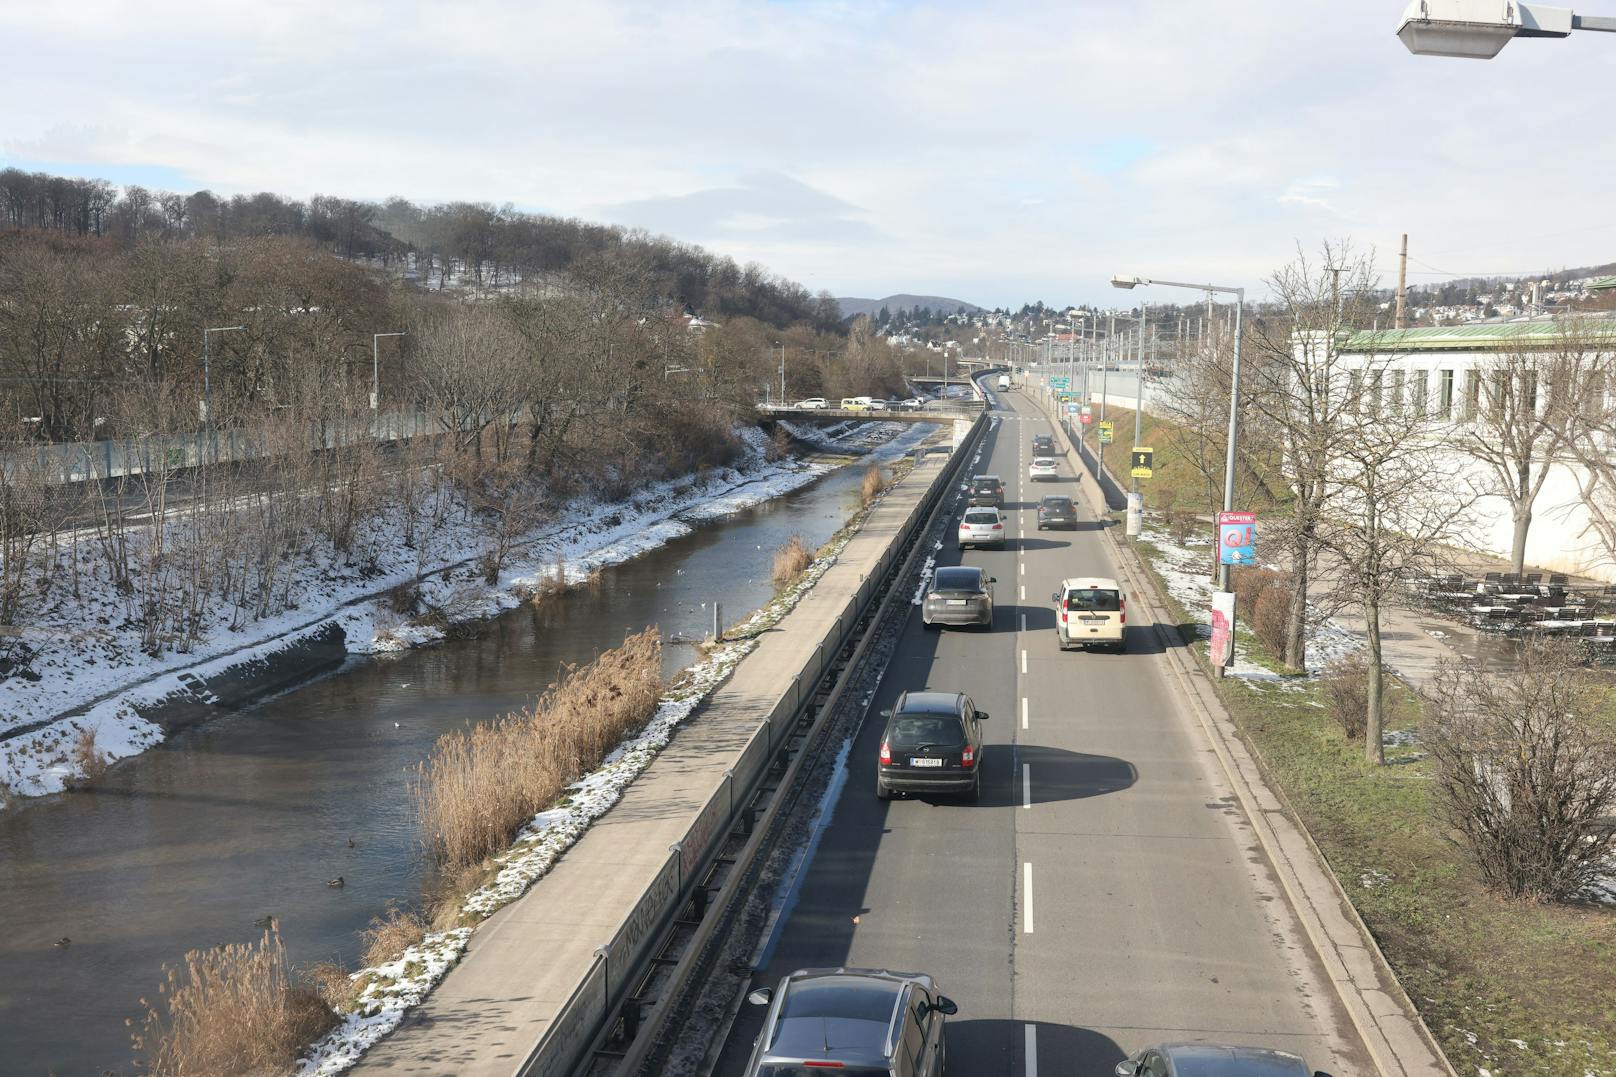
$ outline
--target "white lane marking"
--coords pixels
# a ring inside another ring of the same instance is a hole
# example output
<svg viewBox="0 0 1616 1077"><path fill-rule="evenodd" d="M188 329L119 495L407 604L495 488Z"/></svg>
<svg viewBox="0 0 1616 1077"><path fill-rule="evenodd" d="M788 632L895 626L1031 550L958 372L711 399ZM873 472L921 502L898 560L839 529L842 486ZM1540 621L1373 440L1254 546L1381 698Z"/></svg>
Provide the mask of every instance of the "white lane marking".
<svg viewBox="0 0 1616 1077"><path fill-rule="evenodd" d="M1019 601L1025 601L1026 596L1024 584L1019 586Z"/></svg>
<svg viewBox="0 0 1616 1077"><path fill-rule="evenodd" d="M1020 573L1024 575L1025 571L1025 562L1020 562L1019 567Z"/></svg>
<svg viewBox="0 0 1616 1077"><path fill-rule="evenodd" d="M1024 730L1029 728L1029 702L1027 697L1022 697L1021 702L1021 726Z"/></svg>
<svg viewBox="0 0 1616 1077"><path fill-rule="evenodd" d="M1020 657L1021 672L1024 676L1027 672L1027 653L1025 649L1022 649Z"/></svg>
<svg viewBox="0 0 1616 1077"><path fill-rule="evenodd" d="M1023 807L1030 810L1031 806L1030 777L1030 764L1023 764L1022 768L1023 772L1023 792L1024 802Z"/></svg>
<svg viewBox="0 0 1616 1077"><path fill-rule="evenodd" d="M1024 862L1023 896L1024 922L1023 931L1027 934L1034 933L1033 897L1032 892L1032 866L1030 862Z"/></svg>
<svg viewBox="0 0 1616 1077"><path fill-rule="evenodd" d="M1036 1026L1028 1023L1025 1027L1025 1071L1026 1077L1037 1077Z"/></svg>

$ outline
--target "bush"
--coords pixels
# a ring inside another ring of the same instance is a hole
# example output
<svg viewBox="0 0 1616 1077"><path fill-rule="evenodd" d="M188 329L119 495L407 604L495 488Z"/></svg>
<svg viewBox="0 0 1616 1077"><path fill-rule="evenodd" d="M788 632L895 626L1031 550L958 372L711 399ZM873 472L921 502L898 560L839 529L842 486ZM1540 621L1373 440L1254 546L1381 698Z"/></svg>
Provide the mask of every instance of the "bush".
<svg viewBox="0 0 1616 1077"><path fill-rule="evenodd" d="M1501 674L1484 674L1465 666L1444 664L1434 681L1423 740L1435 764L1438 812L1466 848L1489 888L1515 899L1566 900L1579 897L1607 868L1616 833L1607 823L1616 809L1616 740L1608 728L1594 724L1607 694L1569 650L1538 641L1522 646L1520 668Z"/></svg>
<svg viewBox="0 0 1616 1077"><path fill-rule="evenodd" d="M1368 656L1362 651L1355 651L1329 664L1320 679L1330 715L1341 725L1347 737L1353 740L1361 739L1365 733L1368 705Z"/></svg>
<svg viewBox="0 0 1616 1077"><path fill-rule="evenodd" d="M427 760L419 764L411 785L423 841L436 862L452 871L469 867L506 847L533 815L555 804L569 784L598 765L623 738L643 727L654 713L661 690L661 640L656 628L648 628L584 667L572 667L531 706L517 713L440 737Z"/></svg>
<svg viewBox="0 0 1616 1077"><path fill-rule="evenodd" d="M868 506L886 488L886 483L878 464L872 462L866 469L861 487L861 501L864 506Z"/></svg>
<svg viewBox="0 0 1616 1077"><path fill-rule="evenodd" d="M369 926L361 935L364 947L361 960L365 967L378 966L397 959L408 948L421 942L425 936L426 924L422 917L414 913L401 910L395 906L389 905L383 916L372 918Z"/></svg>
<svg viewBox="0 0 1616 1077"><path fill-rule="evenodd" d="M807 549L800 534L795 534L773 555L772 580L779 587L786 587L812 564L813 556Z"/></svg>
<svg viewBox="0 0 1616 1077"><path fill-rule="evenodd" d="M100 751L97 745L97 734L94 727L83 727L80 732L74 746L74 759L84 782L89 783L99 780L104 774L109 764L105 754Z"/></svg>
<svg viewBox="0 0 1616 1077"><path fill-rule="evenodd" d="M293 983L281 938L273 928L256 944L234 944L186 953L183 970L167 969L157 1006L141 1000L146 1012L137 1031L132 1033L133 1046L146 1071L164 1077L187 1077L191 1075L287 1072L293 1068L303 1046L331 1027L335 1018L313 988Z"/></svg>
<svg viewBox="0 0 1616 1077"><path fill-rule="evenodd" d="M1251 630L1273 657L1283 661L1289 622L1289 613L1292 596L1291 589L1278 583L1262 590L1249 614Z"/></svg>

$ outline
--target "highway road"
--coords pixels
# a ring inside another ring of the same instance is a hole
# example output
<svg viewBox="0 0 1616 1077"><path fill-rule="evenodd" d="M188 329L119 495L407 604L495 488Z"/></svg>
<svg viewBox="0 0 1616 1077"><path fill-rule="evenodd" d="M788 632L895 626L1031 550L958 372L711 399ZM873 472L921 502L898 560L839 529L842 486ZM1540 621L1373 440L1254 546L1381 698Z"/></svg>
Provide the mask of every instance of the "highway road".
<svg viewBox="0 0 1616 1077"><path fill-rule="evenodd" d="M1078 494L1078 478L1034 484L1025 480L1031 438L1052 428L1024 397L1000 393L994 413L1002 417L976 470L1004 477L1011 539L1003 552L939 550L938 564L979 564L997 579L993 630L925 630L916 606L849 758L848 775L817 850L753 983L772 986L793 968L846 965L930 972L960 1008L948 1025L950 1073L958 1077L1007 1074L1107 1075L1124 1055L1154 1043L1182 1039L1269 1046L1300 1052L1314 1069L1340 1076L1371 1073L1366 1056L1265 860L1202 731L1172 687L1157 634L1132 602L1126 654L1058 650L1050 595L1066 575L1117 575L1098 522L1081 498L1078 532L1037 532L1036 503L1046 493ZM966 690L989 715L984 794L979 805L928 797L876 801L874 769L883 725L878 713L906 689ZM741 1075L764 1010L745 1005L723 1048L716 1073Z"/></svg>

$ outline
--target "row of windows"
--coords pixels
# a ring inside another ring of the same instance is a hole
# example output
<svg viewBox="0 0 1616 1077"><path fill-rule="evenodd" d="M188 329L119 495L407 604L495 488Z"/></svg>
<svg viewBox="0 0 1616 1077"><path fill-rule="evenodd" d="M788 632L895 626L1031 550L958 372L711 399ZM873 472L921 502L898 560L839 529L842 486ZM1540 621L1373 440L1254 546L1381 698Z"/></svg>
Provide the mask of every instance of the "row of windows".
<svg viewBox="0 0 1616 1077"><path fill-rule="evenodd" d="M1464 370L1462 383L1453 369L1422 370L1392 369L1370 373L1352 372L1349 398L1358 402L1354 410L1374 415L1404 411L1464 422L1475 421L1485 410L1494 417L1538 412L1541 405L1555 393L1554 387L1540 388L1540 379L1535 373L1497 370L1484 380L1483 370ZM1606 401L1603 380L1596 372L1585 375L1574 389L1584 408L1600 408Z"/></svg>

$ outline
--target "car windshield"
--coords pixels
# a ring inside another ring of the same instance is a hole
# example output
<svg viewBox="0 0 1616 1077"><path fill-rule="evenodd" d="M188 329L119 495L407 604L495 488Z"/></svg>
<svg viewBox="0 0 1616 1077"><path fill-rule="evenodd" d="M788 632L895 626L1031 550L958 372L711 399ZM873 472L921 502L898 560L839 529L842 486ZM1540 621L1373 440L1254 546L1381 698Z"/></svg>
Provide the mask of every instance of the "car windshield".
<svg viewBox="0 0 1616 1077"><path fill-rule="evenodd" d="M981 571L974 568L957 568L942 568L937 570L934 577L934 590L977 591L981 589Z"/></svg>
<svg viewBox="0 0 1616 1077"><path fill-rule="evenodd" d="M1117 591L1109 589L1072 589L1067 592L1067 609L1099 612L1118 612L1120 608L1120 597Z"/></svg>
<svg viewBox="0 0 1616 1077"><path fill-rule="evenodd" d="M899 713L892 719L888 729L886 740L890 748L896 750L917 748L922 745L945 748L961 746L966 742L962 724L958 717L942 715L921 715L907 716Z"/></svg>
<svg viewBox="0 0 1616 1077"><path fill-rule="evenodd" d="M998 522L997 512L989 511L974 511L965 513L964 520L967 524L988 525Z"/></svg>

